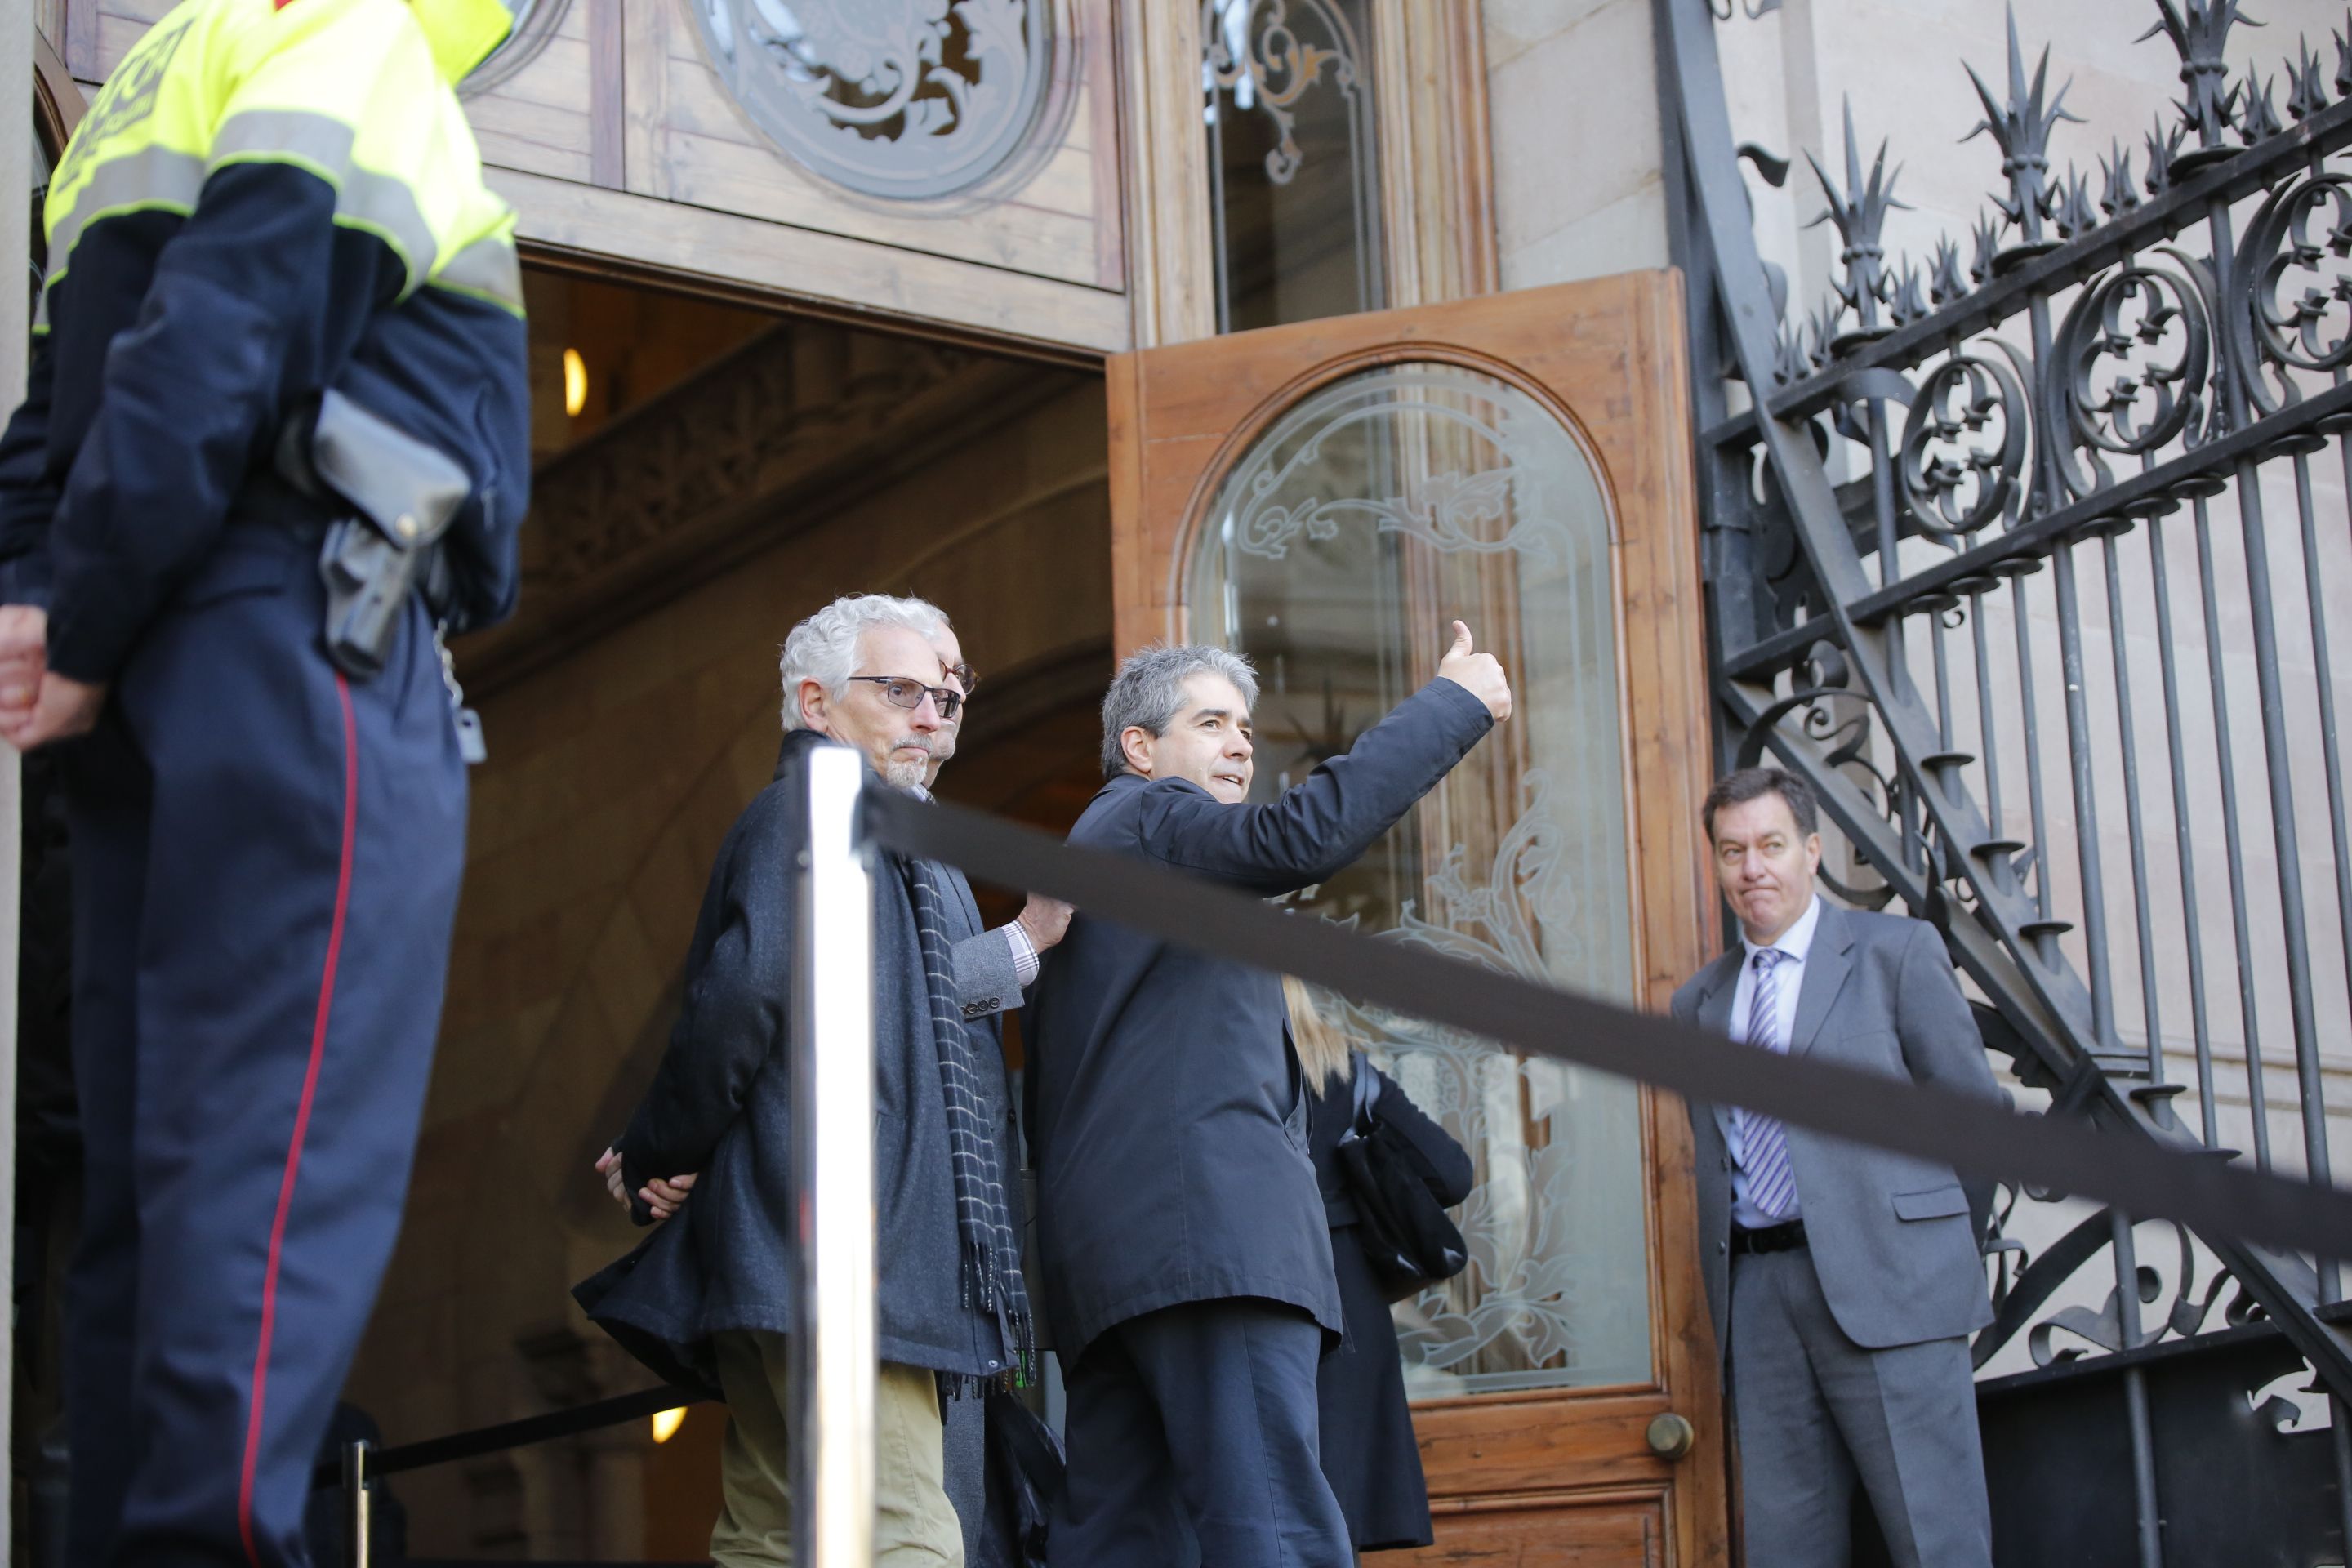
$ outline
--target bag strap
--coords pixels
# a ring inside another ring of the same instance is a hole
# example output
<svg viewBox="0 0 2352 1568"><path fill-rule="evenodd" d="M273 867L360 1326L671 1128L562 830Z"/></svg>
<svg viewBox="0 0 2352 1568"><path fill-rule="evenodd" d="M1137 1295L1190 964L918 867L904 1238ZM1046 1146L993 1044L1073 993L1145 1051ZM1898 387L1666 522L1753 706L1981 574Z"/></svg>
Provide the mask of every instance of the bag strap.
<svg viewBox="0 0 2352 1568"><path fill-rule="evenodd" d="M1365 1052L1359 1048L1350 1051L1352 1080L1352 1127L1360 1134L1368 1133L1376 1123L1374 1110L1379 1093L1377 1072Z"/></svg>

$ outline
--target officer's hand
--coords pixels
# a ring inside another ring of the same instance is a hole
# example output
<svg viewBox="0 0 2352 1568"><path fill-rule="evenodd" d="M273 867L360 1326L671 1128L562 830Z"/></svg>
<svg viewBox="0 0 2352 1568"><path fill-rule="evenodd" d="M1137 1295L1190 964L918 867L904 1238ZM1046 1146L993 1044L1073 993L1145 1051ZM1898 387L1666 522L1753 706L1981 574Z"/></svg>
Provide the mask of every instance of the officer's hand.
<svg viewBox="0 0 2352 1568"><path fill-rule="evenodd" d="M0 726L29 718L37 702L40 679L46 668L46 610L37 605L0 605Z"/></svg>
<svg viewBox="0 0 2352 1568"><path fill-rule="evenodd" d="M654 1219L658 1222L672 1216L685 1203L697 1179L696 1173L688 1173L665 1180L655 1178L638 1194L646 1203Z"/></svg>
<svg viewBox="0 0 2352 1568"><path fill-rule="evenodd" d="M1482 701L1497 722L1509 719L1514 700L1507 676L1498 661L1490 654L1475 652L1471 632L1464 622L1453 621L1454 642L1438 667L1438 676L1454 681Z"/></svg>
<svg viewBox="0 0 2352 1568"><path fill-rule="evenodd" d="M82 683L49 670L42 674L32 713L15 722L0 715L0 736L20 751L29 751L49 742L86 733L94 727L107 696L107 686Z"/></svg>
<svg viewBox="0 0 2352 1568"><path fill-rule="evenodd" d="M1031 894L1016 920L1029 938L1034 950L1041 954L1063 939L1074 912L1071 904L1042 895Z"/></svg>

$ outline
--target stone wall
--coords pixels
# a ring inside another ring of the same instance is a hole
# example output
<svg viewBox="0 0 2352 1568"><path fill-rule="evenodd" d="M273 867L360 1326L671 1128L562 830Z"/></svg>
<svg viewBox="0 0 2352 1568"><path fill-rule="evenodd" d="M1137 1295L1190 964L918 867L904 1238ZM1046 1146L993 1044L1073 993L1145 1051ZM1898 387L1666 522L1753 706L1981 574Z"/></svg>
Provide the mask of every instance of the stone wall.
<svg viewBox="0 0 2352 1568"><path fill-rule="evenodd" d="M1520 289L1663 266L1669 261L1651 0L1485 0L1484 14L1498 250L1503 288Z"/></svg>

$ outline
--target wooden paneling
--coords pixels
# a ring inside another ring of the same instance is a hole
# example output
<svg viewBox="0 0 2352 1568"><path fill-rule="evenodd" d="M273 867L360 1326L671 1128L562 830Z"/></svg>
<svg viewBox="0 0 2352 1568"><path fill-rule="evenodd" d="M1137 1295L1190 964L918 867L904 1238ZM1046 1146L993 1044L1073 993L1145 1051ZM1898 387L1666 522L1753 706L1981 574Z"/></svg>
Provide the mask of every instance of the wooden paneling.
<svg viewBox="0 0 2352 1568"><path fill-rule="evenodd" d="M630 62L626 185L636 193L1094 287L1118 287L1122 279L1104 277L1096 232L1098 223L1117 221L1116 209L1101 207L1097 156L1115 159L1116 148L1102 147L1092 100L1111 88L1107 0L1081 4L1070 55L1076 67L1056 120L1062 133L1043 162L1014 187L983 201L883 202L864 199L806 173L777 151L736 106L708 59L696 24L682 5L638 2L625 7Z"/></svg>
<svg viewBox="0 0 2352 1568"><path fill-rule="evenodd" d="M64 0L35 0L32 9L37 51L43 49L55 56L60 65L67 25Z"/></svg>
<svg viewBox="0 0 2352 1568"><path fill-rule="evenodd" d="M1372 36L1389 301L1395 305L1422 304L1491 292L1498 286L1482 17L1477 5L1430 5L1416 0L1374 0Z"/></svg>
<svg viewBox="0 0 2352 1568"><path fill-rule="evenodd" d="M544 176L492 169L489 182L520 210L521 237L533 256L657 282L786 306L811 305L862 319L892 319L911 328L951 326L1007 344L1106 353L1125 347L1129 331L1126 300L1116 294L868 243L835 234L761 222Z"/></svg>
<svg viewBox="0 0 2352 1568"><path fill-rule="evenodd" d="M583 183L592 180L597 132L590 37L599 13L617 12L617 0L576 0L565 9L556 32L521 70L491 89L467 98L465 103L486 163Z"/></svg>
<svg viewBox="0 0 2352 1568"><path fill-rule="evenodd" d="M1676 1560L1669 1552L1663 1499L1635 1495L1601 1497L1570 1495L1540 1501L1438 1513L1435 1545L1423 1551L1390 1559L1399 1564L1454 1565L1458 1568L1666 1568Z"/></svg>
<svg viewBox="0 0 2352 1568"><path fill-rule="evenodd" d="M572 0L555 34L516 75L467 100L492 182L518 205L525 246L588 266L752 297L944 326L1005 342L1089 355L1125 348L1132 340L1127 287L1114 0L1066 0L1059 81L1040 132L1046 139L973 194L928 203L867 200L808 173L773 146L738 109L708 62L686 0ZM95 85L173 0L48 0L73 75Z"/></svg>
<svg viewBox="0 0 2352 1568"><path fill-rule="evenodd" d="M1640 994L1654 1008L1706 958L1712 923L1694 820L1709 775L1696 525L1678 277L1646 272L1565 286L1318 321L1116 356L1108 366L1117 649L1189 636L1181 567L1211 496L1261 430L1313 389L1372 365L1443 360L1507 378L1549 405L1587 447L1610 510L1619 626L1621 708ZM1720 1565L1727 1561L1725 1427L1698 1271L1688 1121L1676 1100L1642 1091L1654 1382L1646 1387L1483 1396L1430 1404L1415 1411L1433 1503L1444 1517L1428 1563ZM1650 1419L1671 1411L1687 1417L1698 1435L1692 1453L1671 1464L1652 1454L1643 1436Z"/></svg>
<svg viewBox="0 0 2352 1568"><path fill-rule="evenodd" d="M1118 0L1118 56L1121 68L1125 205L1134 319L1132 341L1139 348L1192 341L1214 333L1216 318L1206 143L1202 120L1199 6L1189 0Z"/></svg>
<svg viewBox="0 0 2352 1568"><path fill-rule="evenodd" d="M37 35L34 43L34 79L36 123L45 155L54 163L87 110L87 98L47 35Z"/></svg>

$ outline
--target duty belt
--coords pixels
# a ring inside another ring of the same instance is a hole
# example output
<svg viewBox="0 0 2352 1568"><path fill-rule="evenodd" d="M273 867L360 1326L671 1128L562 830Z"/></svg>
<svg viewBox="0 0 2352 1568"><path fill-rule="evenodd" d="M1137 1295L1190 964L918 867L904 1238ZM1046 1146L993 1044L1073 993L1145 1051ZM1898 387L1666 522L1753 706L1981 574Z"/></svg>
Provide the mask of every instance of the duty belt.
<svg viewBox="0 0 2352 1568"><path fill-rule="evenodd" d="M352 679L371 680L386 666L410 594L420 594L436 623L435 641L463 753L469 763L485 760L478 718L466 707L442 634L451 596L443 537L473 489L467 470L446 454L331 389L314 406L300 409L283 425L274 452L274 471L294 491L327 506L331 513L318 557L327 598L323 640L328 658Z"/></svg>

